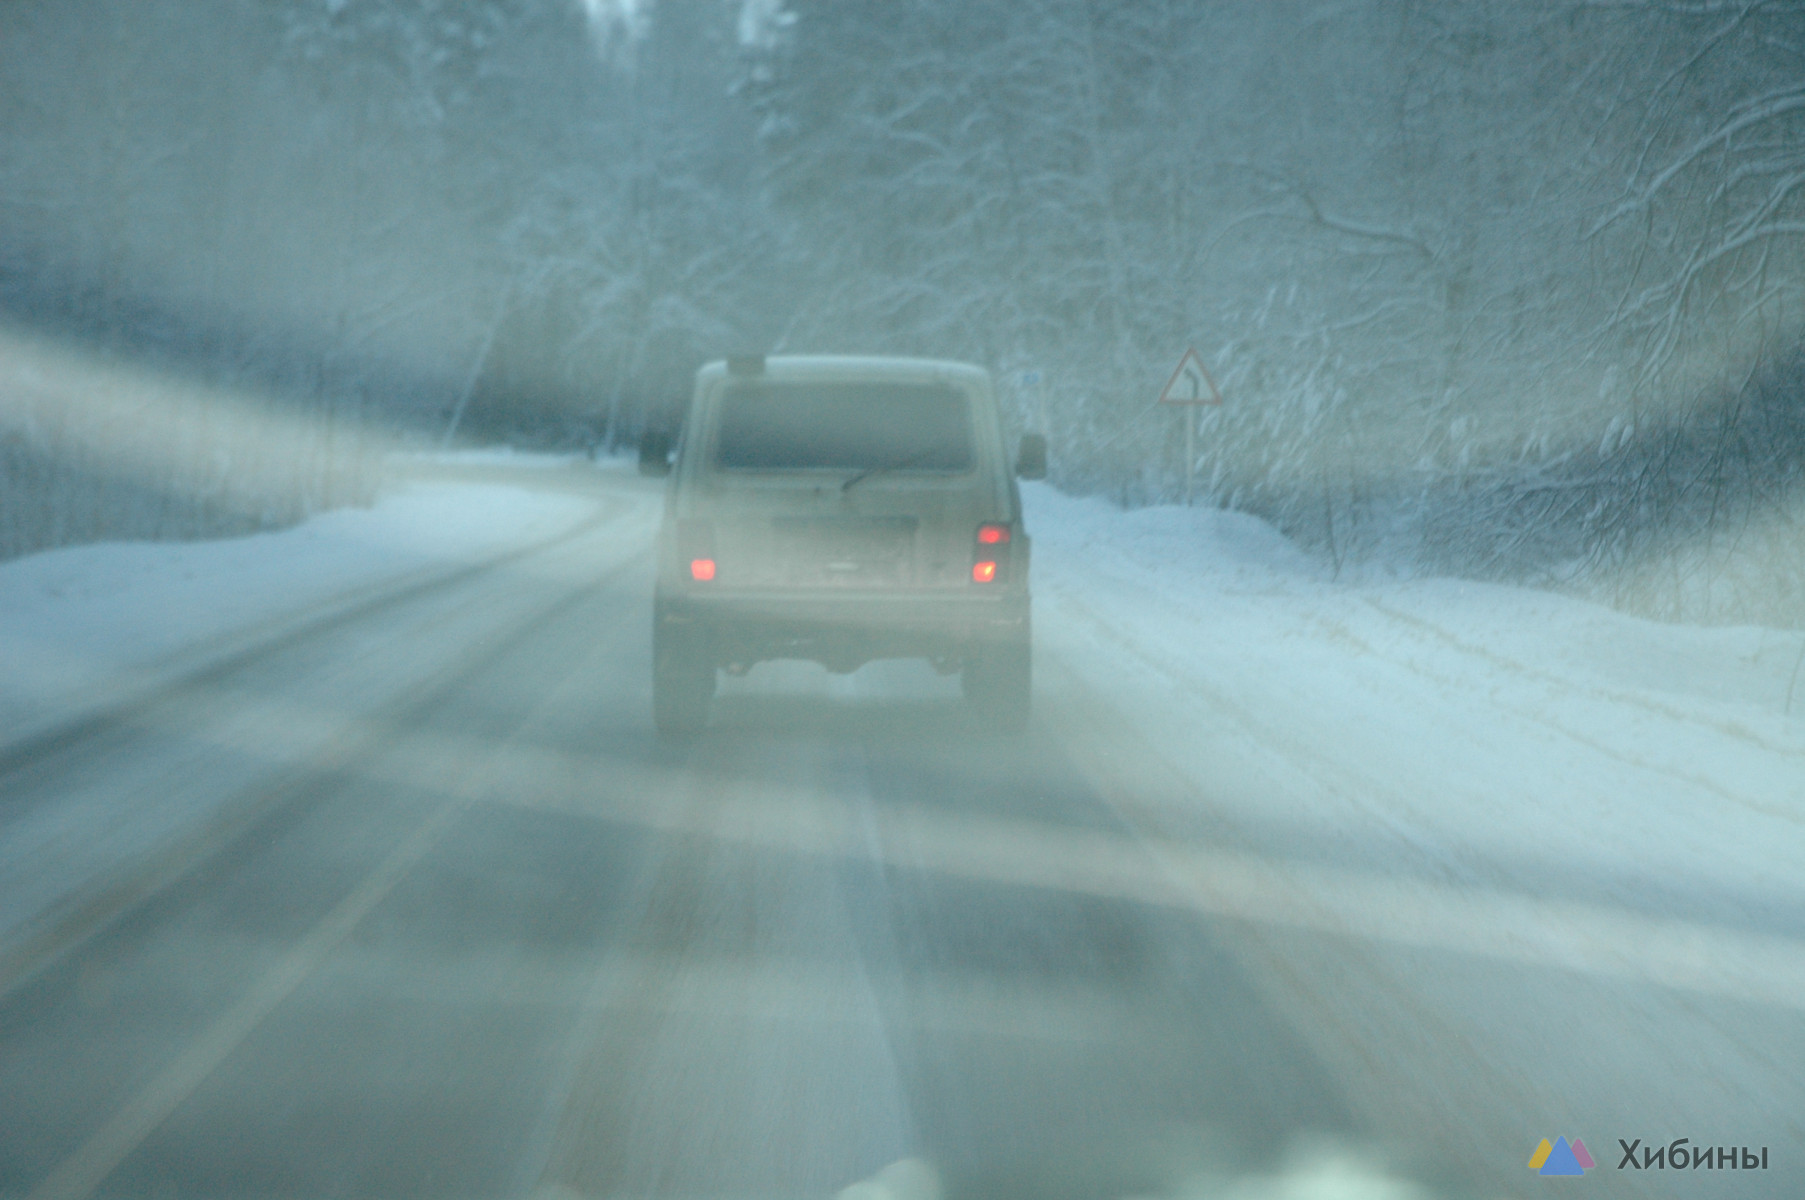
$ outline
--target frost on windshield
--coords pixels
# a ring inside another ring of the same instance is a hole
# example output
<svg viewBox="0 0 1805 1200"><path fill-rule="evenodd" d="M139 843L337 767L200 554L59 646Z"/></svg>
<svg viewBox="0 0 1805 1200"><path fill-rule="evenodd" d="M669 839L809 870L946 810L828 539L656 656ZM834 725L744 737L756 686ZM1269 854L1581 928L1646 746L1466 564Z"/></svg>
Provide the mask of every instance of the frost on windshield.
<svg viewBox="0 0 1805 1200"><path fill-rule="evenodd" d="M362 0L4 0L0 24L0 1028L0 1194L290 1194L1024 1196L1512 1195L1562 1172L1782 1194L1799 1163L1805 767L1805 4L1764 0ZM743 368L857 355L969 363L994 381L1002 438L979 372L915 367L854 388ZM684 425L702 365L722 359L725 414Z"/></svg>

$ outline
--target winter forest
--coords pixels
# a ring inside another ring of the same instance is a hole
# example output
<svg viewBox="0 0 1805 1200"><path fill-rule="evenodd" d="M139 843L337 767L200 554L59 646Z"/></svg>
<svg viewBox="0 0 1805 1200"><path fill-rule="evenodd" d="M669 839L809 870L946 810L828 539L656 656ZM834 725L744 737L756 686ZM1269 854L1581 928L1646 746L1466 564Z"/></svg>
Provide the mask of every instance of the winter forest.
<svg viewBox="0 0 1805 1200"><path fill-rule="evenodd" d="M95 538L195 536L267 527L368 496L384 444L484 441L611 452L679 419L692 372L703 360L743 352L904 353L971 360L994 372L1014 429L1047 433L1057 485L1135 506L1183 500L1185 419L1195 418L1197 501L1265 516L1341 574L1384 568L1559 585L1654 617L1805 624L1805 4L1778 0L501 0L9 0L0 18L0 555ZM1154 399L1186 347L1195 345L1223 392L1221 408L1160 408Z"/></svg>

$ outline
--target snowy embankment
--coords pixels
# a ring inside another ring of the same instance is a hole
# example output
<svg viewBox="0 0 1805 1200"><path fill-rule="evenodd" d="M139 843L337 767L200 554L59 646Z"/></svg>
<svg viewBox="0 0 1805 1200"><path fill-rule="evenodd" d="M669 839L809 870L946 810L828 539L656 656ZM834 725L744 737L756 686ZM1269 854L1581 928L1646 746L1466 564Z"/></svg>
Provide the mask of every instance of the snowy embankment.
<svg viewBox="0 0 1805 1200"><path fill-rule="evenodd" d="M568 530L595 511L594 502L579 495L498 485L417 483L384 496L373 508L330 511L285 531L217 541L104 543L58 549L0 564L0 660L7 664L0 686L0 747L192 670L210 654L260 635L346 597L455 569Z"/></svg>

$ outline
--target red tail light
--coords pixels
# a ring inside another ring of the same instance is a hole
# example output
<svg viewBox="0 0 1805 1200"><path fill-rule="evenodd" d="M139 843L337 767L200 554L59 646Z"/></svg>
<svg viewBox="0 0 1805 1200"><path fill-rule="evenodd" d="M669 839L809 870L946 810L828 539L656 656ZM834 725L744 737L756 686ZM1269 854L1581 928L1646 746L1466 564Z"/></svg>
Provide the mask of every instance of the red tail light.
<svg viewBox="0 0 1805 1200"><path fill-rule="evenodd" d="M678 562L687 563L691 580L698 582L711 582L716 578L717 566L714 529L712 523L705 521L686 520L679 522L676 529Z"/></svg>
<svg viewBox="0 0 1805 1200"><path fill-rule="evenodd" d="M1010 556L1011 552L1008 548L1011 538L1010 524L998 522L986 522L979 525L977 529L971 578L974 583L987 584L1001 582L1005 577L1005 562Z"/></svg>

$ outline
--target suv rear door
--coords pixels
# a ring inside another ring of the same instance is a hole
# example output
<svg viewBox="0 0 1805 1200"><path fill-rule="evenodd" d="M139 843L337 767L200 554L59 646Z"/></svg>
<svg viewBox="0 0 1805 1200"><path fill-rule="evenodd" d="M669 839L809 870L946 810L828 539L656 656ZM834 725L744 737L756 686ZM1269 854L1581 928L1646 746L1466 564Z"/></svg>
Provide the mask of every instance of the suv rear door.
<svg viewBox="0 0 1805 1200"><path fill-rule="evenodd" d="M725 378L706 391L696 415L693 475L683 490L693 501L678 512L680 530L706 531L721 590L759 589L846 592L942 590L968 585L973 532L981 521L1010 517L994 411L989 396L965 380L852 371L838 377L767 375Z"/></svg>

